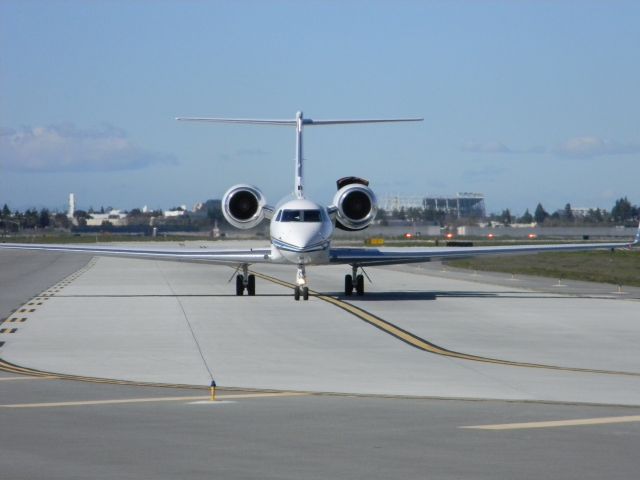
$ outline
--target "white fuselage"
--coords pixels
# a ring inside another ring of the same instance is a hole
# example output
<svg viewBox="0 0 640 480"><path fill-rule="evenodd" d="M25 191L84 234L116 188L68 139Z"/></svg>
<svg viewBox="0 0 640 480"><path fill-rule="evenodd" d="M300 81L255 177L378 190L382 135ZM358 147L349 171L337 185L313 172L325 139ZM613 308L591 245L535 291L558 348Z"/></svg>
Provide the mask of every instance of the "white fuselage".
<svg viewBox="0 0 640 480"><path fill-rule="evenodd" d="M298 198L281 203L275 211L271 219L270 230L272 249L272 260L284 263L293 263L299 265L312 265L325 264L329 262L330 243L334 228L333 222L326 207L304 198Z"/></svg>

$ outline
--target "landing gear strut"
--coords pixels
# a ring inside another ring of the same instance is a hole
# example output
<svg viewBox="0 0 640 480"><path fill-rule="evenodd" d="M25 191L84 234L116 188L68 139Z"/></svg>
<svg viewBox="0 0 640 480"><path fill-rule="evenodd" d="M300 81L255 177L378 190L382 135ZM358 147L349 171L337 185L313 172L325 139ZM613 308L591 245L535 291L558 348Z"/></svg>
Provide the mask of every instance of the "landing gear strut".
<svg viewBox="0 0 640 480"><path fill-rule="evenodd" d="M305 268L303 264L299 264L297 272L296 281L297 284L294 290L294 300L299 301L302 295L303 300L307 301L309 297L309 290L306 284L306 275Z"/></svg>
<svg viewBox="0 0 640 480"><path fill-rule="evenodd" d="M345 295L350 297L353 293L354 287L358 296L362 296L364 293L364 276L361 274L357 274L358 266L353 265L352 268L352 275L345 275Z"/></svg>
<svg viewBox="0 0 640 480"><path fill-rule="evenodd" d="M251 296L255 296L255 275L248 273L248 265L243 263L242 267L243 273L236 276L236 295L241 297L244 293L244 290L247 289L247 295Z"/></svg>

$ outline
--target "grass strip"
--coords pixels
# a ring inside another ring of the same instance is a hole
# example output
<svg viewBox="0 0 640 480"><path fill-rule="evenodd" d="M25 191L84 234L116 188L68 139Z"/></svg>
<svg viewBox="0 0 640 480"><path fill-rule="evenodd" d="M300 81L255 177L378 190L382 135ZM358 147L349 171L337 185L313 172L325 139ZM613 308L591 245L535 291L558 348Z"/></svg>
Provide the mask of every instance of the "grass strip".
<svg viewBox="0 0 640 480"><path fill-rule="evenodd" d="M539 276L561 279L569 279L640 287L640 251L625 251L618 250L614 252L604 251L580 252L558 252L523 255L496 256L446 261L446 264L454 267L482 271L489 271Z"/></svg>

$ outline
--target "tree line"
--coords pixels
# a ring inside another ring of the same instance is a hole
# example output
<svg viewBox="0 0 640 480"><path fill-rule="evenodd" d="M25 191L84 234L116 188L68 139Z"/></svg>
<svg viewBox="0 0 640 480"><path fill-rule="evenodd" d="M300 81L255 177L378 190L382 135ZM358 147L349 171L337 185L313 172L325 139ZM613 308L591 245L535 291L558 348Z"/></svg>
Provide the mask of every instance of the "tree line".
<svg viewBox="0 0 640 480"><path fill-rule="evenodd" d="M186 212L183 216L164 218L162 210L144 211L136 207L126 213L128 225L180 225L193 227L201 229L206 229L218 223L220 227L228 225L222 213L220 200L207 200L198 212ZM74 222L64 213L57 212L44 208L40 209L30 208L23 211L16 210L12 211L6 203L0 210L0 232L17 232L21 230L26 230L54 228L61 229L70 229L74 227ZM94 214L102 214L112 212L112 207L102 207L98 209L89 208L88 210L77 209L74 213L75 225L82 227L86 226L87 220ZM102 223L108 227L112 227L111 222L107 219ZM183 210L180 206L170 210Z"/></svg>
<svg viewBox="0 0 640 480"><path fill-rule="evenodd" d="M3 207L0 211L0 227L5 231L15 231L25 229L34 229L38 228L43 229L50 227L61 228L69 228L71 224L65 213L52 212L45 208L38 210L34 208L21 212L17 210L12 212L5 203Z"/></svg>
<svg viewBox="0 0 640 480"><path fill-rule="evenodd" d="M460 219L444 211L431 208L414 207L395 209L391 211L379 210L376 218L382 225L392 220L432 223L442 225L460 223L469 223L470 220L478 222L487 220L505 225L518 224L530 224L535 223L548 226L585 225L631 225L640 221L640 207L631 204L627 197L617 199L610 211L598 208L590 209L585 212L575 213L570 203L566 204L564 208L551 213L546 210L540 202L532 212L528 209L520 216L512 214L510 209L505 209L500 213L492 213L486 219L478 218L468 218Z"/></svg>
<svg viewBox="0 0 640 480"><path fill-rule="evenodd" d="M529 224L534 223L547 226L586 225L635 225L640 219L640 207L631 203L626 196L617 200L610 211L598 208L589 210L583 214L577 215L568 202L564 208L551 213L547 212L541 203L538 203L532 214L528 208L521 216L513 215L509 209L489 215L487 219L475 218L476 222L488 220L506 225L517 223ZM66 213L53 212L45 208L39 210L31 208L21 212L17 210L13 211L5 203L0 212L0 229L6 232L27 229L38 229L55 228L68 229L73 226ZM411 207L391 211L379 210L376 218L383 224L391 220L432 223L442 225L460 222L457 218L443 211L430 208ZM226 225L219 200L207 200L199 214L191 214L171 220L178 223L193 224L199 227L206 228L217 222L221 227ZM127 214L131 224L149 223L150 217L162 217L162 211L143 212L135 207ZM102 208L97 212L90 208L88 211L76 210L74 215L79 225L86 224L86 219L93 213L104 213L106 209ZM470 218L462 221L468 223Z"/></svg>
<svg viewBox="0 0 640 480"><path fill-rule="evenodd" d="M569 202L563 208L551 213L547 212L540 202L537 205L532 215L528 208L521 217L513 216L508 208L498 214L493 214L489 219L508 225L515 223L529 224L534 223L547 226L586 225L633 225L640 221L640 207L631 204L627 197L617 199L610 211L598 208L594 209L589 209L585 212L576 213Z"/></svg>

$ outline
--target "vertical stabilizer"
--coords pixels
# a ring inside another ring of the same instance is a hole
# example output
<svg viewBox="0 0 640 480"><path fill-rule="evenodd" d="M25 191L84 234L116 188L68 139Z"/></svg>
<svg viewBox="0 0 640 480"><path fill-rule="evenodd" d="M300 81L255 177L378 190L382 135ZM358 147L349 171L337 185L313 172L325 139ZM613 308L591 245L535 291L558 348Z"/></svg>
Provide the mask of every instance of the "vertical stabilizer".
<svg viewBox="0 0 640 480"><path fill-rule="evenodd" d="M296 197L300 199L304 198L303 183L303 129L304 121L302 112L298 111L296 115L296 157L294 193Z"/></svg>

